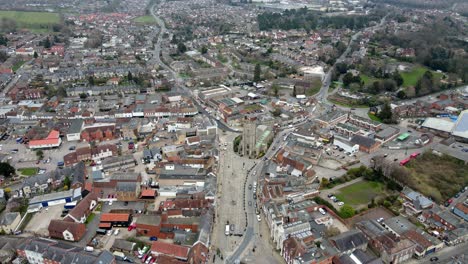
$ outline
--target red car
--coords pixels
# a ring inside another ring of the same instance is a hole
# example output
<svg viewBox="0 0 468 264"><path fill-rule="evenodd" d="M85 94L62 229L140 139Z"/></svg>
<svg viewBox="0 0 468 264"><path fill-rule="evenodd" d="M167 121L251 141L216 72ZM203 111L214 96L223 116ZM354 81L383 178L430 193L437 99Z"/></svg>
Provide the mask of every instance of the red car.
<svg viewBox="0 0 468 264"><path fill-rule="evenodd" d="M450 199L447 201L450 205L453 201L453 199Z"/></svg>
<svg viewBox="0 0 468 264"><path fill-rule="evenodd" d="M136 228L136 225L135 224L131 224L128 228L128 231L131 231Z"/></svg>

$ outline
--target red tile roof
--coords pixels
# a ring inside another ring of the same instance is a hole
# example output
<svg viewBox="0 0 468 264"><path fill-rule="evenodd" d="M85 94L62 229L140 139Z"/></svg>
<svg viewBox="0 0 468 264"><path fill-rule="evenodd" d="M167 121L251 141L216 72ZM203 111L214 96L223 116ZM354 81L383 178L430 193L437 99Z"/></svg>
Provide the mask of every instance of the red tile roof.
<svg viewBox="0 0 468 264"><path fill-rule="evenodd" d="M146 190L142 190L141 195L141 197L155 197L156 195L156 191L153 189L144 189Z"/></svg>
<svg viewBox="0 0 468 264"><path fill-rule="evenodd" d="M152 245L151 250L154 254L161 254L169 256L173 256L178 258L181 259L187 259L189 251L190 248L174 244L171 244L158 241L154 241Z"/></svg>
<svg viewBox="0 0 468 264"><path fill-rule="evenodd" d="M105 213L101 215L101 222L124 222L129 220L130 216L129 214L117 213Z"/></svg>
<svg viewBox="0 0 468 264"><path fill-rule="evenodd" d="M51 145L58 144L60 141L59 135L59 131L54 130L53 129L45 139L32 140L29 142L29 146L47 145Z"/></svg>
<svg viewBox="0 0 468 264"><path fill-rule="evenodd" d="M111 227L111 223L100 223L99 226L99 228L110 228Z"/></svg>

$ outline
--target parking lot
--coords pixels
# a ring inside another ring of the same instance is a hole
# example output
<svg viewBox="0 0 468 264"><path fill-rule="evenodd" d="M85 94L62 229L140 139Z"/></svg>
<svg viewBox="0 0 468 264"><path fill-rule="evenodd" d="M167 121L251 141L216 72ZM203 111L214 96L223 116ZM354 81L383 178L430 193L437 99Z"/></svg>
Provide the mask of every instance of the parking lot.
<svg viewBox="0 0 468 264"><path fill-rule="evenodd" d="M24 231L43 236L48 236L48 227L51 219L60 219L61 214L64 209L64 204L59 204L61 205L50 206L42 209L38 212L34 214L27 226L25 227Z"/></svg>

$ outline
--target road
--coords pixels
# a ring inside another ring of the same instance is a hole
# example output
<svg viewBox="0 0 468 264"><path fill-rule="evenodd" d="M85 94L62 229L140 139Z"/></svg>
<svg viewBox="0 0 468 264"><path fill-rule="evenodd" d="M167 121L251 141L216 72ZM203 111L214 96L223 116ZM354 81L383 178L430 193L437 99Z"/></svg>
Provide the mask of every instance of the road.
<svg viewBox="0 0 468 264"><path fill-rule="evenodd" d="M466 242L452 247L445 247L439 251L435 253L418 260L412 259L407 262L409 264L420 264L439 263L456 264L460 263L461 264L468 263L468 257L466 254L467 248L468 246ZM432 263L429 259L433 257L438 257L438 261Z"/></svg>
<svg viewBox="0 0 468 264"><path fill-rule="evenodd" d="M163 20L156 15L155 11L160 5L164 4L164 0L160 2L162 3L153 5L150 9L151 14L155 19L160 29L158 34L156 43L154 45L153 55L151 60L149 62L159 66L165 70L171 75L171 79L175 81L175 90L180 92L183 94L193 95L190 97L194 98L192 91L187 87L183 83L183 79L179 77L177 73L169 66L161 60L161 47L163 39L164 34L167 33L167 29ZM202 107L198 101L192 100L197 107L199 112L203 114L212 118L217 124L218 128L227 131L233 132L237 132L237 130L231 128L224 123L219 120L217 120Z"/></svg>

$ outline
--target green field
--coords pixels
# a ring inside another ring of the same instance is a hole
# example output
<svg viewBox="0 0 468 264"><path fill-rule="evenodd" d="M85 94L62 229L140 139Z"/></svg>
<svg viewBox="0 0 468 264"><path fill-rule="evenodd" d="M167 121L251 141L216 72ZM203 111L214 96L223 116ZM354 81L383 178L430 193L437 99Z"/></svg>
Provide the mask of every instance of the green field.
<svg viewBox="0 0 468 264"><path fill-rule="evenodd" d="M145 16L140 16L135 18L134 21L134 22L147 24L156 23L156 21L153 16L147 15Z"/></svg>
<svg viewBox="0 0 468 264"><path fill-rule="evenodd" d="M27 176L31 176L37 174L38 170L38 168L20 168L22 169L18 169L18 170L22 175Z"/></svg>
<svg viewBox="0 0 468 264"><path fill-rule="evenodd" d="M26 61L20 61L16 63L15 63L12 68L12 69L15 73L25 62Z"/></svg>
<svg viewBox="0 0 468 264"><path fill-rule="evenodd" d="M429 70L428 68L420 66L416 67L415 67L410 71L406 72L401 72L401 75L404 81L403 83L403 87L415 86L420 78L424 75L425 72ZM441 78L442 74L441 73L433 72L434 77L437 78Z"/></svg>
<svg viewBox="0 0 468 264"><path fill-rule="evenodd" d="M33 12L11 11L0 11L0 19L5 19L3 18L14 20L16 23L18 28L25 28L29 29L33 31L50 31L52 25L60 22L60 17L58 13L40 12Z"/></svg>
<svg viewBox="0 0 468 264"><path fill-rule="evenodd" d="M362 81L363 81L365 86L367 86L371 84L375 81L379 80L379 79L372 77L369 76L364 74L361 74L360 77Z"/></svg>
<svg viewBox="0 0 468 264"><path fill-rule="evenodd" d="M367 205L371 200L379 195L384 193L385 189L384 184L379 182L365 181L361 181L339 189L335 196L346 204L356 208L360 206Z"/></svg>
<svg viewBox="0 0 468 264"><path fill-rule="evenodd" d="M368 116L371 120L379 122L382 122L382 120L378 117L376 115L369 113L368 112Z"/></svg>

